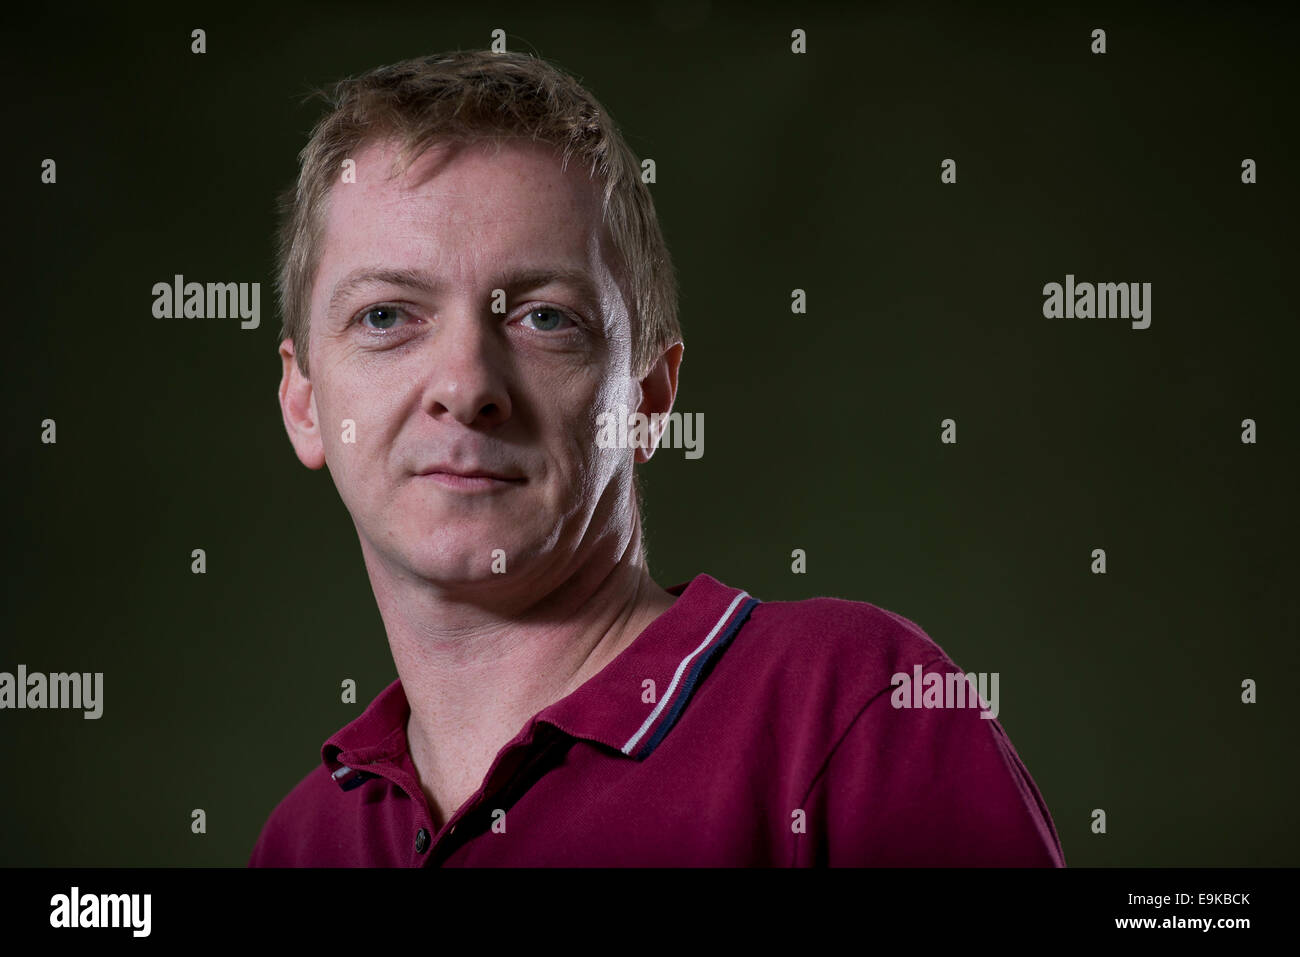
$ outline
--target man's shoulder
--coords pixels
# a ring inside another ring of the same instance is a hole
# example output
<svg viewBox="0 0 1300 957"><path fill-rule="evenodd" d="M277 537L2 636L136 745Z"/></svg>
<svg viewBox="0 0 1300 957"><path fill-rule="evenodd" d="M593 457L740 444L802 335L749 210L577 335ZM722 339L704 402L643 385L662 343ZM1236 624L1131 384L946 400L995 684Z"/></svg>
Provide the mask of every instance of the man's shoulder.
<svg viewBox="0 0 1300 957"><path fill-rule="evenodd" d="M825 823L836 862L1063 865L1061 846L1043 798L998 721L995 676L981 676L978 691L932 701L936 689L966 690L959 682L925 682L925 688L913 687L914 676L961 673L949 654L913 620L868 602L821 597L802 600L761 602L740 634L749 644L732 664L733 688L749 686L742 710L749 716L762 711L760 726L773 744L788 743L779 760L798 771L796 780L818 786L800 791ZM909 685L906 701L897 692L902 685ZM930 835L922 841L909 836L920 832ZM861 809L874 808L869 823ZM979 700L991 688L992 701ZM806 755L803 741L814 744Z"/></svg>
<svg viewBox="0 0 1300 957"><path fill-rule="evenodd" d="M832 597L818 597L787 601L763 601L755 607L743 632L756 657L792 677L829 682L861 692L876 693L889 688L892 676L901 672L910 673L914 666L954 666L944 649L916 622L870 602Z"/></svg>
<svg viewBox="0 0 1300 957"><path fill-rule="evenodd" d="M912 675L915 668L941 673L959 670L942 648L914 621L870 602L831 597L816 597L789 601L763 600L754 606L706 684L708 701L748 728L759 714L758 726L769 729L784 746L795 749L803 757L788 759L796 764L803 760L821 761L830 745L874 702L889 699L897 673Z"/></svg>
<svg viewBox="0 0 1300 957"><path fill-rule="evenodd" d="M385 866L406 863L417 810L411 795L419 793L406 750L404 726L408 707L399 678L382 690L359 715L328 738L317 753L317 762L272 810L250 856L249 865L279 867Z"/></svg>
<svg viewBox="0 0 1300 957"><path fill-rule="evenodd" d="M318 856L322 822L338 816L340 788L322 763L317 763L277 804L265 822L249 860L250 867L286 867L299 866L310 857Z"/></svg>

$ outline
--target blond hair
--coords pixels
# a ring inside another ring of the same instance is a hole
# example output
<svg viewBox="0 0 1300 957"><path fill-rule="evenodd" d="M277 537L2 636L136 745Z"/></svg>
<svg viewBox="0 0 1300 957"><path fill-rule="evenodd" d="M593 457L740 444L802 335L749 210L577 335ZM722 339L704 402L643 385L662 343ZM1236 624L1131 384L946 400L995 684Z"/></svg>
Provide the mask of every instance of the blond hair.
<svg viewBox="0 0 1300 957"><path fill-rule="evenodd" d="M299 157L300 168L296 183L280 194L276 289L283 321L281 339L292 339L298 368L307 376L311 292L322 253L328 197L345 159L355 156L362 147L380 140L396 139L403 170L429 147L443 142L470 143L524 137L557 147L563 168L576 156L602 189L602 217L620 261L615 266L629 300L632 374L641 380L665 349L682 338L677 315L676 276L640 166L606 110L574 78L544 60L529 54L472 50L426 56L380 67L313 92L329 101L332 110L319 120Z"/></svg>

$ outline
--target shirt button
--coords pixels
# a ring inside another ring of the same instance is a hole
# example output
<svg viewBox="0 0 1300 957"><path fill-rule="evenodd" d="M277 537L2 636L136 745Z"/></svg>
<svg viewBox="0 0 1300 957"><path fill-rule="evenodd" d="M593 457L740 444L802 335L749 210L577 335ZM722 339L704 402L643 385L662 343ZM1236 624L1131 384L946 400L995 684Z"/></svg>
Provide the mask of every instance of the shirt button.
<svg viewBox="0 0 1300 957"><path fill-rule="evenodd" d="M415 849L417 853L424 853L428 848L430 841L430 837L428 831L422 827L418 831L415 840Z"/></svg>

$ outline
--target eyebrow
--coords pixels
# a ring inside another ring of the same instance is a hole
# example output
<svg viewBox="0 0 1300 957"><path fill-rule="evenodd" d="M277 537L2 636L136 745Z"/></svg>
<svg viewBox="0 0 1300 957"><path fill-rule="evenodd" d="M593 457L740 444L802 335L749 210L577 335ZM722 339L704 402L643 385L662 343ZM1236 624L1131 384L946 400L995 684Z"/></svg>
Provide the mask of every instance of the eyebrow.
<svg viewBox="0 0 1300 957"><path fill-rule="evenodd" d="M593 310L601 308L601 298L591 275L584 269L561 266L549 267L525 267L509 270L497 277L494 288L502 288L509 294L556 284L566 285L576 290L586 305ZM359 289L374 285L387 285L403 287L427 294L434 294L445 288L446 284L419 270L406 268L362 267L343 277L333 288L327 309L327 316L333 316L339 306Z"/></svg>

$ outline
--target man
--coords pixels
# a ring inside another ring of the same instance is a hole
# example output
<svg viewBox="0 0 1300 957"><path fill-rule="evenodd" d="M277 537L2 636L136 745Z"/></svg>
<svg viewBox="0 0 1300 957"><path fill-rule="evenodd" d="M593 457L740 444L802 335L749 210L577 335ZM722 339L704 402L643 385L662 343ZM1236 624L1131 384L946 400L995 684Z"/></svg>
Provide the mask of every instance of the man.
<svg viewBox="0 0 1300 957"><path fill-rule="evenodd" d="M570 77L532 56L470 52L407 61L342 83L304 153L298 184L284 199L279 288L285 317L280 404L297 457L313 470L326 465L352 518L400 678L322 746L321 761L272 812L249 861L254 866L1063 864L1059 843L1043 800L997 722L972 709L896 709L893 675L955 673L955 665L912 623L867 604L830 599L766 604L705 574L665 591L647 570L633 469L651 458L657 436L628 449L597 442L601 413L625 407L650 417L672 410L682 352L672 266L637 162L601 106Z"/></svg>

